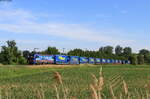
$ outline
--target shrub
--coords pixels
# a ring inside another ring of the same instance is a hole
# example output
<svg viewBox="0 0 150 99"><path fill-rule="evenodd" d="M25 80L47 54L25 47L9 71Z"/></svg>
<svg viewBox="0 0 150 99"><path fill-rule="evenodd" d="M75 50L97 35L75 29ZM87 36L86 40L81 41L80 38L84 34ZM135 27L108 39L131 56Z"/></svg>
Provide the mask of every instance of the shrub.
<svg viewBox="0 0 150 99"><path fill-rule="evenodd" d="M18 59L18 64L27 64L27 60L22 56L21 55Z"/></svg>

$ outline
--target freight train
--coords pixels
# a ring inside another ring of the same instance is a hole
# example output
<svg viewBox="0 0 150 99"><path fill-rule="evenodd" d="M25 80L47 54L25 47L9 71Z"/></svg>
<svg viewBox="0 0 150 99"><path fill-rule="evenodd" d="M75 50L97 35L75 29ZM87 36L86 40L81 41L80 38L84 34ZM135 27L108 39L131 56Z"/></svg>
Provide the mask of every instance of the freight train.
<svg viewBox="0 0 150 99"><path fill-rule="evenodd" d="M86 57L75 56L59 55L47 55L35 54L29 58L29 63L32 64L130 64L130 61L129 60L125 60L109 59L98 58Z"/></svg>

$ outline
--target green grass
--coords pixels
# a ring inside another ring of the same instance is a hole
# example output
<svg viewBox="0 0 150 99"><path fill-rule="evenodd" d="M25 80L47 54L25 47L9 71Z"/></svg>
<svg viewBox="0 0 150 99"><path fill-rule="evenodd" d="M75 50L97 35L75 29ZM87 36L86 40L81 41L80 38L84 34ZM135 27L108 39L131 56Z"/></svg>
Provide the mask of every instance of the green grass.
<svg viewBox="0 0 150 99"><path fill-rule="evenodd" d="M100 69L100 65L92 66L87 65L89 66L74 66L62 68L30 68L26 66L0 66L0 82L2 98L27 99L34 99L38 98L40 99L44 98L55 99L55 92L53 86L56 82L54 78L54 72L58 72L62 75L64 84L69 90L69 97L74 96L78 98L79 99L89 99L91 91L90 92L89 86L93 81L92 76L91 78L91 73L95 74L98 78ZM149 83L150 83L150 66L146 65L140 66L124 65L118 66L120 65L105 65L107 66L103 66L103 71L105 82L106 84L110 83L110 79L116 76L117 75L119 75L125 80L129 87L129 90L134 91L135 89L140 90L144 89L145 91L145 85ZM107 88L104 92L106 96L110 96L107 93ZM44 93L44 95L41 94Z"/></svg>

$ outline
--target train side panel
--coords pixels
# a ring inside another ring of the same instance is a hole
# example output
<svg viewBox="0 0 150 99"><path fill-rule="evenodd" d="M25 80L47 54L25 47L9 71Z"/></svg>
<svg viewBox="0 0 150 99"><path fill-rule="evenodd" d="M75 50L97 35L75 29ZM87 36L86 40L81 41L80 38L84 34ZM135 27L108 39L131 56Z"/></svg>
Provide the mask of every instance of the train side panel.
<svg viewBox="0 0 150 99"><path fill-rule="evenodd" d="M99 58L95 58L95 64L101 64L101 59Z"/></svg>
<svg viewBox="0 0 150 99"><path fill-rule="evenodd" d="M72 64L79 64L79 56L69 56L70 60L69 58L69 63Z"/></svg>
<svg viewBox="0 0 150 99"><path fill-rule="evenodd" d="M53 64L54 62L54 55L45 55L35 54L33 60L35 65L36 64Z"/></svg>
<svg viewBox="0 0 150 99"><path fill-rule="evenodd" d="M115 64L115 60L113 59L111 59L111 64Z"/></svg>
<svg viewBox="0 0 150 99"><path fill-rule="evenodd" d="M55 55L55 64L69 64L69 56L63 55Z"/></svg>
<svg viewBox="0 0 150 99"><path fill-rule="evenodd" d="M91 57L89 59L89 64L95 64L95 59Z"/></svg>
<svg viewBox="0 0 150 99"><path fill-rule="evenodd" d="M101 58L101 63L104 64L108 63L107 62L107 60L103 58L102 60Z"/></svg>
<svg viewBox="0 0 150 99"><path fill-rule="evenodd" d="M54 64L54 55L46 55L45 58L46 61L44 61L48 64Z"/></svg>
<svg viewBox="0 0 150 99"><path fill-rule="evenodd" d="M81 57L79 58L80 64L87 64L88 62L88 58L84 57Z"/></svg>
<svg viewBox="0 0 150 99"><path fill-rule="evenodd" d="M111 63L111 59L106 59L106 63L109 64Z"/></svg>
<svg viewBox="0 0 150 99"><path fill-rule="evenodd" d="M42 56L38 54L35 54L33 58L33 60L34 64L38 64L42 63Z"/></svg>

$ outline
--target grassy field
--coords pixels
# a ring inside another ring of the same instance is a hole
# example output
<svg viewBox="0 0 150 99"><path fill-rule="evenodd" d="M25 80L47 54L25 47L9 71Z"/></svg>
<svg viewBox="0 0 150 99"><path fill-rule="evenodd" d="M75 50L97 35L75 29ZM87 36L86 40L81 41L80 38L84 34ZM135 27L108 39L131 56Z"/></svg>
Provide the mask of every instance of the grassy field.
<svg viewBox="0 0 150 99"><path fill-rule="evenodd" d="M55 66L58 68L52 67L44 66L44 68L37 66L38 67L22 66L0 66L0 98L5 99L59 99L57 98L64 99L92 99L94 93L95 94L92 88L89 86L96 82L95 81L96 79L91 75L95 75L97 78L101 78L100 77L104 78L104 85L102 85L102 90L100 90L96 91L99 95L98 91L101 91L100 92L102 99L128 99L126 98L133 99L150 99L150 91L149 93L150 85L150 66L146 65L141 66L123 65L108 65L101 67L103 68L102 72L104 74L99 76L99 74L101 66L99 65L93 66L95 65L83 65L81 66L65 66L63 67L59 66ZM57 80L56 73L57 72L59 72L62 78L62 80L63 84L58 84L61 83L58 78ZM100 97L96 98L100 99Z"/></svg>

